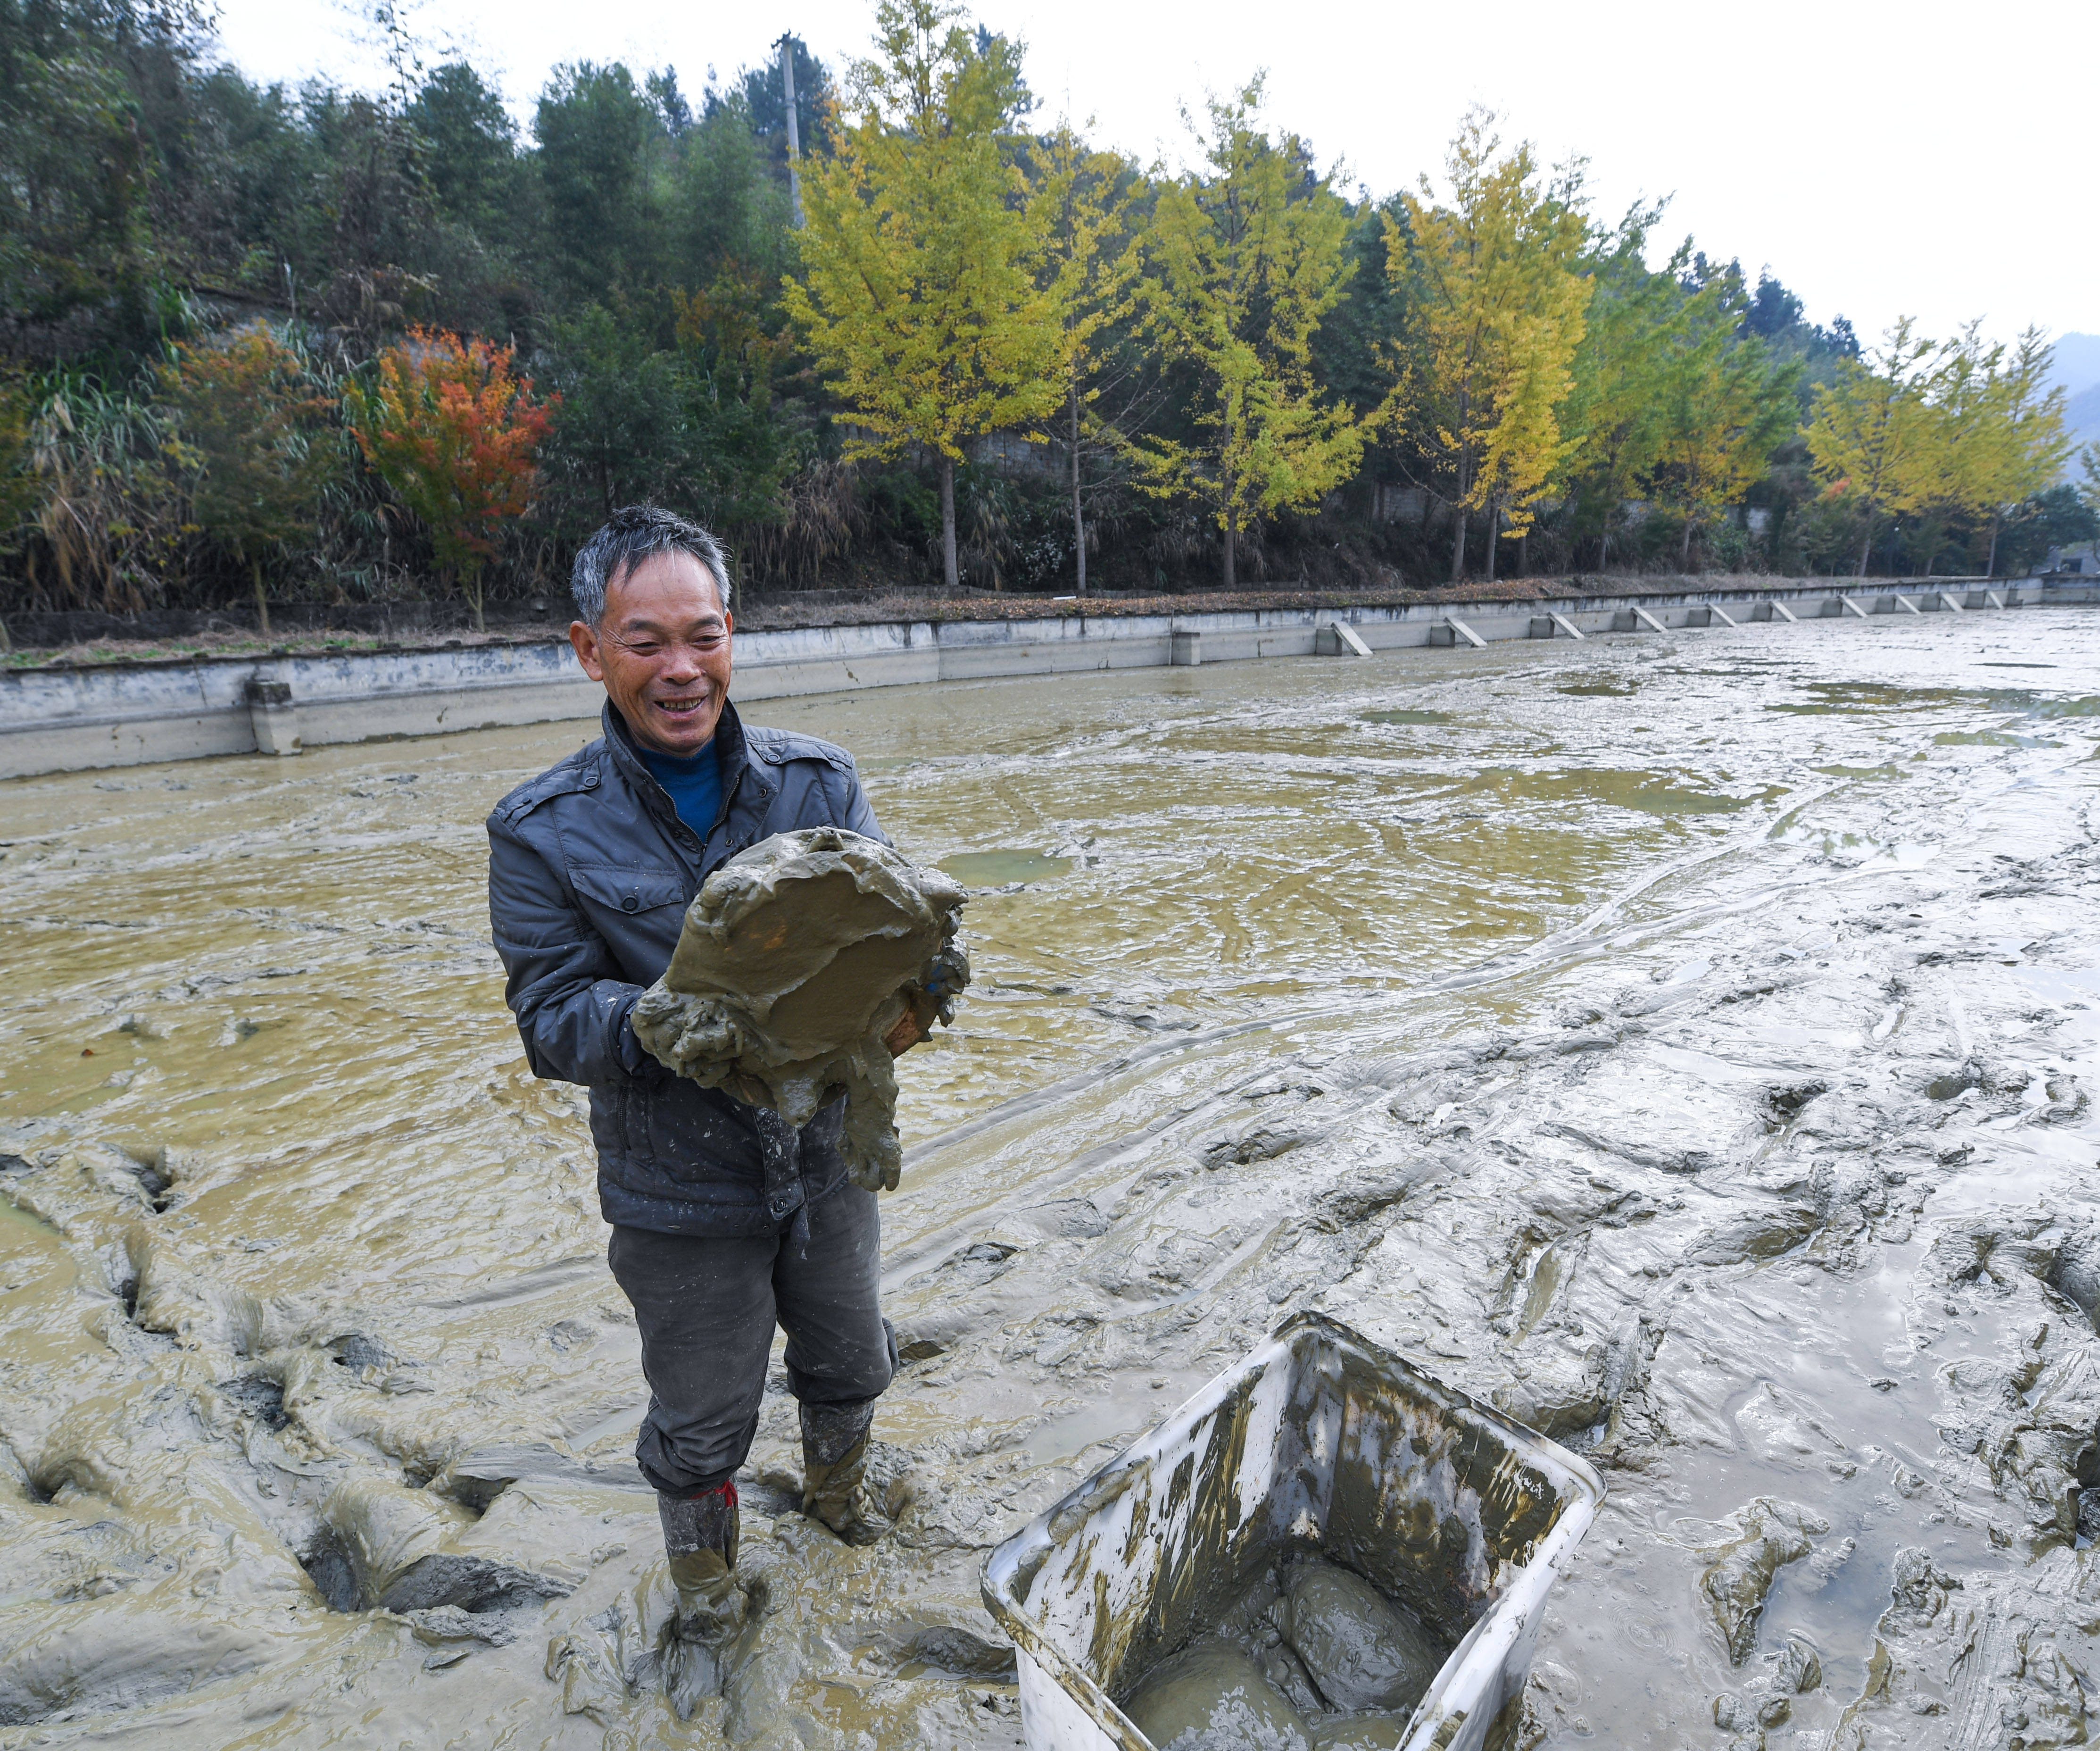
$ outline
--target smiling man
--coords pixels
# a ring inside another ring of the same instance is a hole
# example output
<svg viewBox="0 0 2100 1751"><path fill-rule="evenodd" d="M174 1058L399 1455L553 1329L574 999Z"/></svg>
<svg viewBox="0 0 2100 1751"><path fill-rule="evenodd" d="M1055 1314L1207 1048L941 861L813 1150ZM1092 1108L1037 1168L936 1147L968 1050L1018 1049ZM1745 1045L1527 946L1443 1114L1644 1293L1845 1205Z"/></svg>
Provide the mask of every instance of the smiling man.
<svg viewBox="0 0 2100 1751"><path fill-rule="evenodd" d="M634 1003L668 965L687 906L708 875L729 858L774 833L831 825L885 842L847 753L814 738L743 725L730 701L732 630L722 553L711 535L668 513L646 506L620 510L576 555L571 639L585 672L606 688L602 737L505 798L489 818L491 918L510 1002L536 1075L588 1085L610 1267L635 1311L651 1401L637 1444L637 1462L657 1492L683 1636L717 1646L740 1621L735 1477L755 1435L775 1322L787 1332L786 1373L800 1407L805 1463L804 1509L849 1541L870 1542L888 1529L865 1485L872 1406L897 1364L893 1342L878 1309L879 1226L875 1195L849 1182L837 1146L843 1103L835 1102L797 1132L779 1116L671 1074L645 1050L629 1025Z"/></svg>

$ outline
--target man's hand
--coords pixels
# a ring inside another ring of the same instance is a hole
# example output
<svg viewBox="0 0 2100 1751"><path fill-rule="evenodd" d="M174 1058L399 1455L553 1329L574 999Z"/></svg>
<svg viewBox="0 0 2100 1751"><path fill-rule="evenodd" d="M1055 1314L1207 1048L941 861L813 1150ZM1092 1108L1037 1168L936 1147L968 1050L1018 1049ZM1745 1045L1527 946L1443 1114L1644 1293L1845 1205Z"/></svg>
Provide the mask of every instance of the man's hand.
<svg viewBox="0 0 2100 1751"><path fill-rule="evenodd" d="M907 988L904 993L909 1007L884 1037L884 1043L893 1059L929 1037L939 1010L939 996L924 988Z"/></svg>
<svg viewBox="0 0 2100 1751"><path fill-rule="evenodd" d="M902 993L908 1006L906 1012L884 1036L884 1043L893 1059L930 1037L936 1021L944 1024L952 1021L955 999L970 982L970 970L966 953L951 939L927 966L916 986L907 986Z"/></svg>
<svg viewBox="0 0 2100 1751"><path fill-rule="evenodd" d="M660 979L643 993L630 1013L629 1027L652 1057L677 1074L692 1075L694 1066L729 1063L742 1055L748 1043L743 1029L717 999L700 997L668 989Z"/></svg>

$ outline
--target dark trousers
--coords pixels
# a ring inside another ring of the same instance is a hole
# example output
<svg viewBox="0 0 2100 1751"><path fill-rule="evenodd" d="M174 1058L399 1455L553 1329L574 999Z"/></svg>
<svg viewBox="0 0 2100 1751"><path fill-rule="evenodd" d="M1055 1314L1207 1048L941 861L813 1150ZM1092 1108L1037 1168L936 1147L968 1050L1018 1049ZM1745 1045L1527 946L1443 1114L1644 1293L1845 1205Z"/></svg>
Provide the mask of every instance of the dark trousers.
<svg viewBox="0 0 2100 1751"><path fill-rule="evenodd" d="M637 1464L655 1488L678 1494L711 1487L733 1474L745 1460L757 1430L775 1323L788 1334L784 1360L791 1391L805 1404L834 1405L868 1401L886 1389L896 1367L894 1342L878 1311L880 1226L876 1194L847 1183L807 1208L807 1222L776 1236L752 1238L693 1237L615 1226L608 1245L610 1269L635 1311L651 1402L637 1442Z"/></svg>

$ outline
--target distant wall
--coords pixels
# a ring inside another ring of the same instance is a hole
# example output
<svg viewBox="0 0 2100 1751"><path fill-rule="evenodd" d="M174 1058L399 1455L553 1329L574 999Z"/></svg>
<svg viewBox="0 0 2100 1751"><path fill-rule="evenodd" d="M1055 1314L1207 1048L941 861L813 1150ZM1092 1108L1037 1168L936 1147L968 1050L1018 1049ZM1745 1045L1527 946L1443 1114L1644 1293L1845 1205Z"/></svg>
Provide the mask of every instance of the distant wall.
<svg viewBox="0 0 2100 1751"><path fill-rule="evenodd" d="M0 778L595 717L603 698L563 641L536 644L257 657L214 657L0 671ZM1344 621L1370 650L1466 641L1454 621L1485 641L1567 635L1554 617L1586 634L1647 630L1635 608L1674 628L1704 623L1717 608L1734 620L1853 617L1844 599L1870 614L1949 612L1939 591L1834 585L1349 609L1312 608L1134 617L1067 614L1052 619L838 626L736 635L735 696L747 702L891 685L1343 653L1347 645L1330 626ZM2100 587L2028 586L1992 593L2007 605L2100 602ZM1986 612L1992 598L1972 586L1952 599Z"/></svg>

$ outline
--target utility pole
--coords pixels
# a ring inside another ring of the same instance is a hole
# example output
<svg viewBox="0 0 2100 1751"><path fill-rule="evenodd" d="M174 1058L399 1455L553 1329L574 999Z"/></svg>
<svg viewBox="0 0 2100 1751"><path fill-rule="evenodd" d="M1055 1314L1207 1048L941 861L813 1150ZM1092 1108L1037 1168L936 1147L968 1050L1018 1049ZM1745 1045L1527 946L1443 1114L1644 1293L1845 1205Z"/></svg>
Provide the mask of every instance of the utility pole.
<svg viewBox="0 0 2100 1751"><path fill-rule="evenodd" d="M796 228L801 228L804 222L799 190L799 131L793 63L793 38L785 33L778 41L785 104L792 221Z"/></svg>

